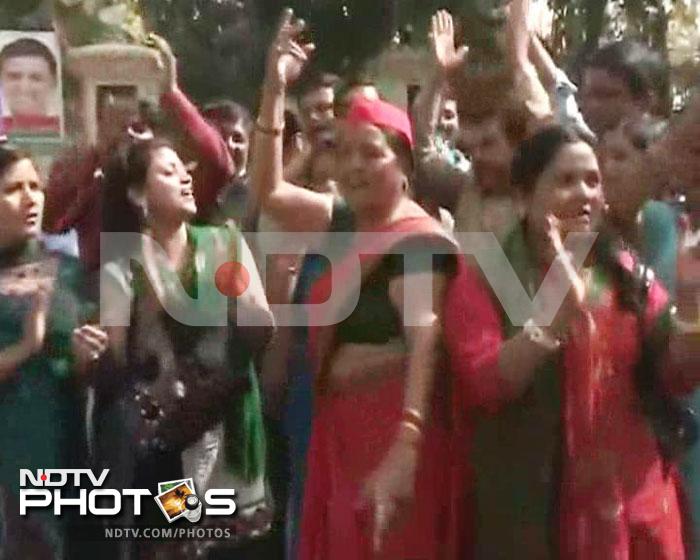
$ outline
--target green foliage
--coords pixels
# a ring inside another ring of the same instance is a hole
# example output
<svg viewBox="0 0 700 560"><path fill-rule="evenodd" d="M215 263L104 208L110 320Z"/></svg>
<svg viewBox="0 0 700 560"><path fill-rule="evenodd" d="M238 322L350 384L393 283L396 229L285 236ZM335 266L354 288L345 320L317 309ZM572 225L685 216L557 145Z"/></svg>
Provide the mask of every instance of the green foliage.
<svg viewBox="0 0 700 560"><path fill-rule="evenodd" d="M0 3L0 22L2 22L2 27L8 29L35 30L50 28L51 21L50 14L50 3L45 0L2 0Z"/></svg>
<svg viewBox="0 0 700 560"><path fill-rule="evenodd" d="M221 97L231 98L250 104L254 102L262 74L265 45L253 9L247 4L233 0L140 0L139 4L147 29L163 35L170 42L179 61L180 80L187 90L196 100L202 102Z"/></svg>
<svg viewBox="0 0 700 560"><path fill-rule="evenodd" d="M343 73L358 69L397 40L416 46L424 45L431 15L438 9L447 7L456 17L459 39L470 45L474 54L480 53L488 58L498 51L496 39L502 18L498 10L506 0L55 0L59 17L64 21L72 45L108 40L138 40L142 33L140 14L148 31L155 31L169 39L180 62L180 79L187 91L200 103L217 97L234 98L251 106L255 104L264 66L265 53L283 7L290 6L309 23L310 36L318 47L312 64L322 70ZM555 15L551 45L556 58L563 62L570 61L578 53L594 47L602 37L634 35L665 52L666 48L670 5L681 6L683 0L547 0ZM41 0L2 0L0 15L5 21L28 13L41 4ZM127 17L119 26L105 25L99 11L116 5L125 5Z"/></svg>

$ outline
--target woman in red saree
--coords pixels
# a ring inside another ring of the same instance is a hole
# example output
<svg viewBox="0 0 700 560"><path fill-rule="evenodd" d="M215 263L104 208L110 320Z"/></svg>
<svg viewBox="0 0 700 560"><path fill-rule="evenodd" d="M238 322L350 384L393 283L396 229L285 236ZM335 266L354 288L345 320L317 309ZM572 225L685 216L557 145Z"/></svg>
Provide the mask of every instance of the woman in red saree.
<svg viewBox="0 0 700 560"><path fill-rule="evenodd" d="M452 454L449 383L442 373L438 357L442 295L454 269L455 246L437 222L408 197L412 164L412 133L407 113L381 100L356 100L341 126L337 166L339 185L344 202L285 183L282 178L281 136L285 86L296 77L311 48L294 41L304 24L294 23L288 11L270 53L254 148L253 184L263 210L288 231L319 232L338 231L341 219L360 235L348 234L349 247L334 268L338 274L331 288L343 294L341 304L330 306L323 318L330 327L310 327L311 351L317 365L313 429L304 502L299 558L306 560L359 560L368 558L423 559L464 558L455 549L455 535L465 529L456 522L451 481L458 468ZM311 303L324 303L331 291L330 274L325 273L311 289ZM417 281L433 288L411 299L411 322L404 316L404 293ZM360 280L355 283L349 272L353 258L362 261ZM358 305L345 306L353 294L359 293ZM399 252L419 258L404 260Z"/></svg>
<svg viewBox="0 0 700 560"><path fill-rule="evenodd" d="M522 145L513 163L513 183L521 190L526 213L524 224L508 238L504 250L522 284L532 298L548 270L558 282L571 283L567 297L551 323L537 316L520 328L512 323L476 272L447 293L446 319L454 328L445 332L447 348L464 397L472 407L488 411L477 418L471 459L475 471L476 557L485 559L682 560L686 557L680 490L675 464L681 442L679 427L692 428L673 396L699 383L698 335L674 329L667 296L659 283L635 273L635 259L601 233L580 272L561 241L571 232L597 232L605 208L599 168L592 148L567 129L556 126L541 131ZM469 298L470 307L449 306L452 300ZM681 318L693 313L679 303L677 313Z"/></svg>

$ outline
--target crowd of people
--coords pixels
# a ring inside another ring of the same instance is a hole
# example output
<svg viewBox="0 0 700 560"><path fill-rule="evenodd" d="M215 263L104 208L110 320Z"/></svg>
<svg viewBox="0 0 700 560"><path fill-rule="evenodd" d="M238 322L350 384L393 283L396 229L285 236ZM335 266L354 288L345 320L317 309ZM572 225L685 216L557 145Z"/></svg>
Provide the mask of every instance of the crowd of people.
<svg viewBox="0 0 700 560"><path fill-rule="evenodd" d="M197 108L179 87L177 60L165 39L152 36L164 73L160 106L125 107L105 99L97 145L74 147L57 159L46 182L28 154L4 142L0 154L0 559L282 558L312 560L548 559L691 560L700 554L700 451L698 422L700 365L700 96L693 97L680 114L669 114L668 69L662 56L629 38L602 46L582 60L574 82L555 63L529 24L529 0L511 0L505 25L502 68L477 70L480 54L456 45L453 18L444 10L432 16L429 39L435 71L407 110L389 103L367 75L338 77L313 70L314 50L304 22L285 10L268 54L256 117L230 99ZM109 468L108 487L155 489L164 481L192 478L200 498L211 488L235 489L237 512L225 519L204 516L199 526L227 528L228 539L106 540L105 528L167 526L155 502L116 517L56 516L49 509L18 516L19 469ZM76 248L57 241L69 231L77 234Z"/></svg>

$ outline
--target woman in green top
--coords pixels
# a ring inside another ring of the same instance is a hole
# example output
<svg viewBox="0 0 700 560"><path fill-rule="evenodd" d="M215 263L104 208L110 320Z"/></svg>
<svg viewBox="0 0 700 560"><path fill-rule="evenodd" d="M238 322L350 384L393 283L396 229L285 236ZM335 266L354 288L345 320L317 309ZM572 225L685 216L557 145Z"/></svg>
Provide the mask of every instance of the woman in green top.
<svg viewBox="0 0 700 560"><path fill-rule="evenodd" d="M0 297L0 416L2 423L0 430L0 485L15 496L19 490L19 469L43 469L79 467L84 438L78 381L106 348L106 334L96 327L86 326L77 328L86 313L80 294L80 276L77 261L48 253L38 242L44 203L42 182L28 154L6 147L0 147ZM57 557L63 557L63 534L59 519L47 511L31 518L40 524Z"/></svg>
<svg viewBox="0 0 700 560"><path fill-rule="evenodd" d="M246 243L233 226L194 226L189 223L198 209L192 179L178 155L167 141L156 139L122 146L105 171L103 228L108 232L131 233L130 239L109 237L102 247L104 265L101 277L101 318L110 335L109 359L98 388L97 452L102 468L111 468L114 475L128 487L148 488L153 492L161 481L193 477L197 495L202 499L208 488L235 488L237 511L231 521L247 520L252 531L261 529L256 511L265 510L265 450L260 397L252 359L270 337L273 320L255 264ZM140 267L130 266L130 255L135 255ZM154 519L164 521L160 511L153 509ZM243 312L247 326L238 326Z"/></svg>

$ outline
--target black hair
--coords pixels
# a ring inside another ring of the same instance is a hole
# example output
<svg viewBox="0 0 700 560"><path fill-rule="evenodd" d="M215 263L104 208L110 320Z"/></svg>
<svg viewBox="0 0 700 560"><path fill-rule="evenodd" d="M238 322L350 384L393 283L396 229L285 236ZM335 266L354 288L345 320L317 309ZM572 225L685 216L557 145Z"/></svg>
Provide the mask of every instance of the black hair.
<svg viewBox="0 0 700 560"><path fill-rule="evenodd" d="M552 125L543 129L520 144L515 152L511 168L511 184L519 189L525 194L530 194L534 191L536 183L549 164L555 159L561 148L568 144L573 144L581 142L588 143L574 128L560 125Z"/></svg>
<svg viewBox="0 0 700 560"><path fill-rule="evenodd" d="M698 440L698 425L692 410L683 406L665 387L662 376L665 356L670 344L670 331L666 323L657 319L655 324L649 325L647 316L648 298L654 278L653 272L637 258L633 269L624 266L620 259L620 254L625 248L621 238L607 230L599 234L594 246L596 261L609 277L615 288L619 304L624 310L634 313L637 319L638 346L639 356L633 372L635 388L641 405L642 412L647 419L655 435L658 448L666 470L686 452Z"/></svg>
<svg viewBox="0 0 700 560"><path fill-rule="evenodd" d="M302 75L293 89L297 98L300 99L311 92L316 90L329 88L335 90L338 86L340 82L340 78L336 75L331 73L310 69L302 74Z"/></svg>
<svg viewBox="0 0 700 560"><path fill-rule="evenodd" d="M435 154L417 160L413 190L417 201L423 201L427 200L435 203L439 206L454 212L460 195L467 179L467 173L455 167L451 160L442 154Z"/></svg>
<svg viewBox="0 0 700 560"><path fill-rule="evenodd" d="M6 45L0 52L0 70L8 59L24 56L41 57L46 61L53 77L56 78L57 74L57 62L55 57L51 51L44 43L32 38L21 38Z"/></svg>
<svg viewBox="0 0 700 560"><path fill-rule="evenodd" d="M493 89L486 90L479 92L478 87L474 86L474 96L469 99L465 97L464 92L456 90L457 111L461 122L467 126L472 125L478 125L492 119L497 119L499 125L509 144L514 147L519 145L522 141L528 137L529 126L531 121L531 114L524 102L518 99L509 82L493 77ZM493 95L493 90L509 92L503 95ZM489 81L485 80L482 85Z"/></svg>
<svg viewBox="0 0 700 560"><path fill-rule="evenodd" d="M376 86L376 82L372 77L370 73L364 70L358 70L348 75L342 82L340 89L346 93L354 88L361 87Z"/></svg>
<svg viewBox="0 0 700 560"><path fill-rule="evenodd" d="M669 87L669 67L661 55L641 43L627 39L610 43L593 52L584 62L583 69L590 68L603 69L612 75L623 79L629 91L635 99L643 99L655 94L662 100L667 98L667 91Z"/></svg>
<svg viewBox="0 0 700 560"><path fill-rule="evenodd" d="M240 122L246 130L252 129L252 120L251 113L242 105L234 101L228 100L219 100L205 105L202 113L205 118L214 124L224 137L230 136L232 127Z"/></svg>
<svg viewBox="0 0 700 560"><path fill-rule="evenodd" d="M172 148L171 142L163 138L156 138L145 141L125 141L119 145L105 167L102 189L103 219L103 232L141 232L145 223L141 210L130 200L129 193L130 189L143 190L151 162L152 155L155 150L166 147Z"/></svg>
<svg viewBox="0 0 700 560"><path fill-rule="evenodd" d="M31 156L30 153L24 150L6 144L4 145L0 145L0 179L4 176L14 164L27 159L31 160Z"/></svg>

